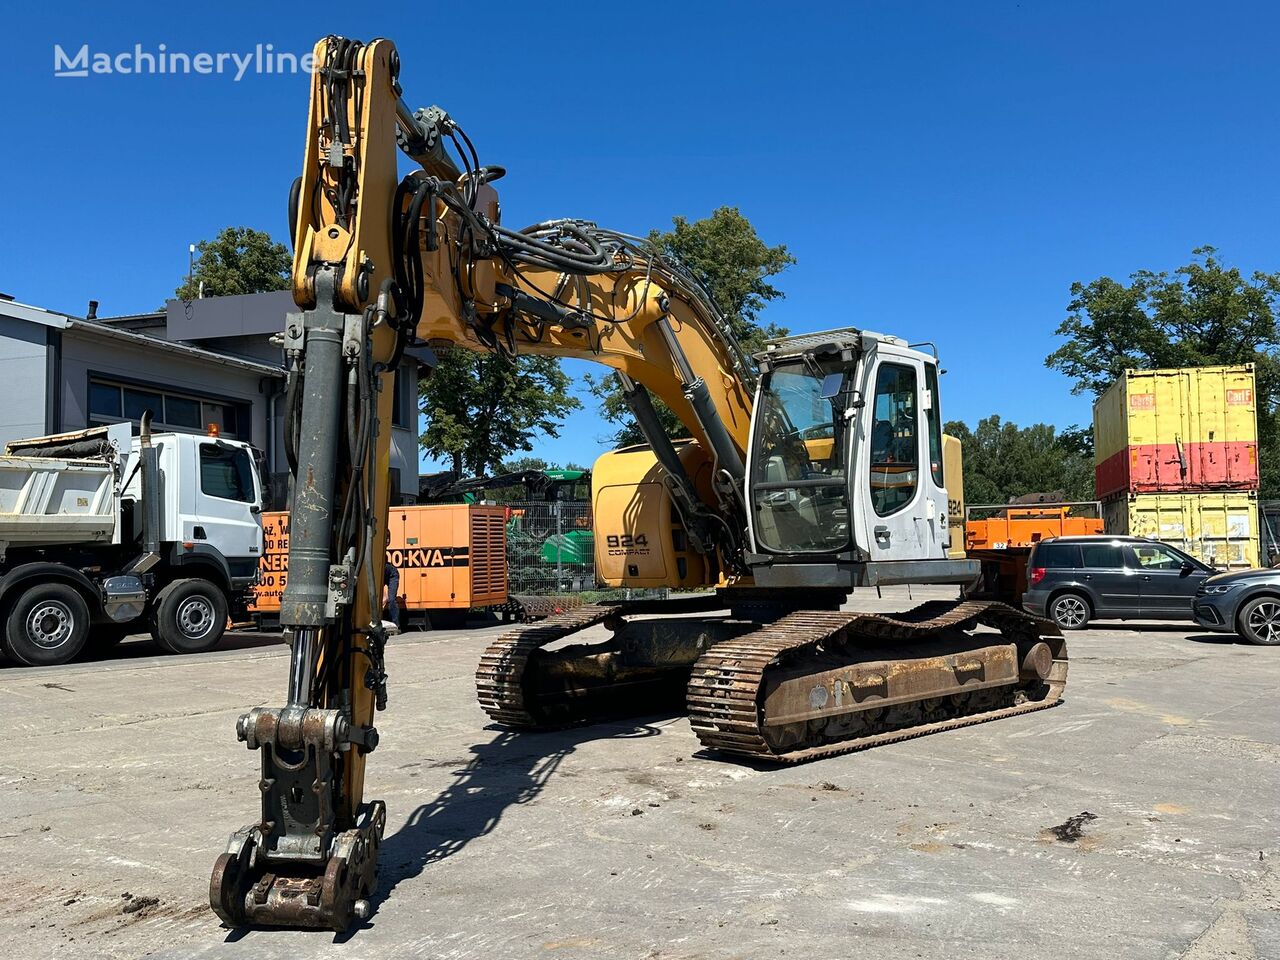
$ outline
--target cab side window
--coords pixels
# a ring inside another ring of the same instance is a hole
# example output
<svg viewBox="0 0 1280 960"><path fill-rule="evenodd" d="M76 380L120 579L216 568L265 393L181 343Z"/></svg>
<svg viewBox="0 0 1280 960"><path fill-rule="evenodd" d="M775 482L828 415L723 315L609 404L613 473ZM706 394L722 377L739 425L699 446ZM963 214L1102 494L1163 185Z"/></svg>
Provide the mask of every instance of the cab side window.
<svg viewBox="0 0 1280 960"><path fill-rule="evenodd" d="M919 465L919 422L916 370L910 366L885 363L878 368L872 409L870 487L872 502L877 516L887 516L906 506L913 500L918 485Z"/></svg>
<svg viewBox="0 0 1280 960"><path fill-rule="evenodd" d="M221 447L210 443L199 445L201 491L208 496L250 503L255 502L255 495L251 462L248 452L242 448Z"/></svg>
<svg viewBox="0 0 1280 960"><path fill-rule="evenodd" d="M930 400L930 408L927 415L928 419L929 458L931 471L934 482L938 487L945 487L942 447L942 430L937 367L930 363L926 368L926 387Z"/></svg>

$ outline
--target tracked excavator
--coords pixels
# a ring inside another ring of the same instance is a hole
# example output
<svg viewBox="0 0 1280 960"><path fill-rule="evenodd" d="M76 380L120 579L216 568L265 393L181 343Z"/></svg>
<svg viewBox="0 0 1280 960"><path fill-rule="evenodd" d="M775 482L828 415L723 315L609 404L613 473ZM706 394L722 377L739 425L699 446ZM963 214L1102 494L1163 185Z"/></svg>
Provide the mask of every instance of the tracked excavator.
<svg viewBox="0 0 1280 960"><path fill-rule="evenodd" d="M476 678L481 705L498 724L537 729L682 700L701 743L720 754L786 762L804 760L1053 706L1066 684L1066 648L1055 626L995 602L933 602L894 616L841 610L854 586L907 583L959 584L974 579L977 564L949 558L937 353L887 335L847 328L781 339L747 357L703 286L686 269L642 240L580 220L551 220L515 231L502 224L496 188L503 169L484 164L458 122L438 106L412 111L402 97L399 59L393 43L328 37L317 44L302 174L290 193L296 311L286 319L287 450L293 475L289 572L279 618L291 651L285 705L255 707L237 721L238 737L261 755L260 818L232 835L210 878L211 906L226 923L344 928L370 914L386 806L363 797L366 760L379 743L374 714L387 705L386 636L379 616L389 489L390 377L407 350L462 349L589 358L613 369L647 444L607 454L593 468L598 577L612 586L687 588L685 601L614 603L583 607L503 636L485 653ZM690 438L672 441L660 426L655 397L684 423Z"/></svg>

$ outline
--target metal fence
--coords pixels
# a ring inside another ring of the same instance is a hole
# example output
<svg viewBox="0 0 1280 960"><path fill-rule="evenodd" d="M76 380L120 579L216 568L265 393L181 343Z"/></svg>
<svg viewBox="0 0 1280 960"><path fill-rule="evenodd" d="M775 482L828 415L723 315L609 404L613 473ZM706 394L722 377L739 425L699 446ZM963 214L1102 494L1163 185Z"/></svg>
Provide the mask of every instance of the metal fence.
<svg viewBox="0 0 1280 960"><path fill-rule="evenodd" d="M516 594L578 593L595 589L594 549L591 506L588 502L562 501L539 502L525 501L506 504L510 511L507 526L507 545L509 593Z"/></svg>

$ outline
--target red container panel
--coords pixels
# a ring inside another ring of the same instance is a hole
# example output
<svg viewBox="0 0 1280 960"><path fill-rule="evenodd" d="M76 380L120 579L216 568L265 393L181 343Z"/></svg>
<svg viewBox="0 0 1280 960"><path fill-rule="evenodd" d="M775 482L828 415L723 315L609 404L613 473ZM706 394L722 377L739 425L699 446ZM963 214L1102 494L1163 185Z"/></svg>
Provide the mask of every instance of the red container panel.
<svg viewBox="0 0 1280 960"><path fill-rule="evenodd" d="M1258 489L1257 446L1253 441L1134 445L1126 447L1095 466L1096 495L1101 499L1120 493L1139 493Z"/></svg>

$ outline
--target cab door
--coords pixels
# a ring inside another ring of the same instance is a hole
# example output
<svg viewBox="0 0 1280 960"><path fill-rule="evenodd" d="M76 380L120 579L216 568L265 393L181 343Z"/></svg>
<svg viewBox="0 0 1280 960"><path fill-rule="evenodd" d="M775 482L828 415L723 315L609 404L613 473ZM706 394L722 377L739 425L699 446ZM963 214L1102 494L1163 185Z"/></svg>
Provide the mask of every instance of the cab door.
<svg viewBox="0 0 1280 960"><path fill-rule="evenodd" d="M926 364L911 356L880 352L870 374L857 455L863 459L858 480L864 537L858 539L866 545L872 561L924 559L945 556L946 493L943 487L940 426L932 422L937 419L937 392L926 375Z"/></svg>
<svg viewBox="0 0 1280 960"><path fill-rule="evenodd" d="M259 558L262 546L261 489L250 451L246 447L210 438L195 442L195 509L193 515L184 519L184 539L207 543L228 558Z"/></svg>

